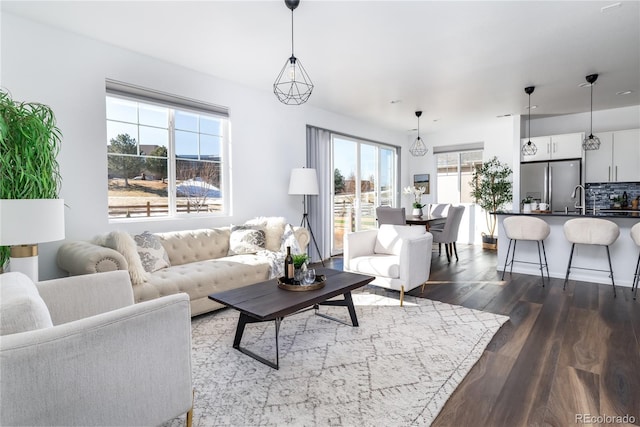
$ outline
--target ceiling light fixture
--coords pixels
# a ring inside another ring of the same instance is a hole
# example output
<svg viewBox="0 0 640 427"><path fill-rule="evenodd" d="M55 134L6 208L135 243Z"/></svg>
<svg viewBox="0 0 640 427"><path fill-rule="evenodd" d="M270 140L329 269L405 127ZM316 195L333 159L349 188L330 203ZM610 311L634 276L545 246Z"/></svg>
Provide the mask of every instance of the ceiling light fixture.
<svg viewBox="0 0 640 427"><path fill-rule="evenodd" d="M582 146L583 150L587 151L592 150L597 150L600 148L601 142L598 137L593 135L592 125L593 121L592 119L593 113L593 87L598 77L598 74L592 74L585 77L591 88L590 127L590 132L589 136L585 137L583 141Z"/></svg>
<svg viewBox="0 0 640 427"><path fill-rule="evenodd" d="M280 102L290 105L299 105L305 103L309 98L313 90L314 86L308 74L299 59L295 57L294 52L293 21L293 11L298 7L300 0L284 0L286 5L291 11L291 23L292 41L291 45L292 49L291 57L287 59L276 80L273 85L274 94L276 95Z"/></svg>
<svg viewBox="0 0 640 427"><path fill-rule="evenodd" d="M422 114L422 111L416 111L415 114L418 119L418 135L416 139L412 145L409 150L412 155L417 157L418 156L423 156L427 153L428 149L423 141L420 136L419 119Z"/></svg>
<svg viewBox="0 0 640 427"><path fill-rule="evenodd" d="M522 154L525 156L531 156L537 154L537 146L532 142L530 137L531 119L531 94L534 92L535 86L529 86L524 89L526 94L527 93L529 97L528 118L528 142L522 145Z"/></svg>

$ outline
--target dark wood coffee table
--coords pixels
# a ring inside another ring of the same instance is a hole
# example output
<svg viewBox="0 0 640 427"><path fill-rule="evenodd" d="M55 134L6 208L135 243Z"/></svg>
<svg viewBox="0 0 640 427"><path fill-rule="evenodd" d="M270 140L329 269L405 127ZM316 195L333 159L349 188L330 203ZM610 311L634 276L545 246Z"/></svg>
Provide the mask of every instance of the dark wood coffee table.
<svg viewBox="0 0 640 427"><path fill-rule="evenodd" d="M325 268L316 268L317 275L326 275L325 287L310 291L290 291L278 288L276 279L266 281L240 288L213 294L207 297L213 300L240 311L233 347L243 353L275 369L279 369L278 335L281 321L287 316L312 308L317 315L346 324L340 320L319 312L319 305L338 306L343 306L347 307L353 327L358 327L358 322L350 291L363 286L372 281L375 277ZM276 357L275 363L260 356L240 346L242 337L246 324L270 321L275 321ZM344 295L342 300L328 300L339 295Z"/></svg>

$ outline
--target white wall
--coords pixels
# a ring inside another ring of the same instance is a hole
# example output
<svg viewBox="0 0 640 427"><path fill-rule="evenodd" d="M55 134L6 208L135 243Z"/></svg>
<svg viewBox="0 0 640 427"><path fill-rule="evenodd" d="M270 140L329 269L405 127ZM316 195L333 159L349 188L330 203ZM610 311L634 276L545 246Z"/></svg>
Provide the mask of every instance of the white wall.
<svg viewBox="0 0 640 427"><path fill-rule="evenodd" d="M268 86L264 91L258 91L84 37L3 13L1 25L2 87L10 91L14 99L40 102L52 106L63 135L63 142L59 160L63 182L60 195L68 206L65 219L67 239L89 239L97 234L119 229L135 232L149 230L154 232L228 225L257 216L284 216L295 224L302 217L302 199L287 195L290 169L305 165L306 124L310 124L395 145L406 144L405 135L305 105L301 106L287 106L279 103ZM183 220L161 219L141 222L109 223L107 216L105 78L117 80L228 107L231 120L231 160L232 210L230 216L198 218ZM55 264L55 254L62 241L40 245L40 278L47 279L64 275Z"/></svg>
<svg viewBox="0 0 640 427"><path fill-rule="evenodd" d="M411 183L414 174L423 173L430 173L431 185L431 191L429 195L423 196L423 203L437 203L437 187L436 182L437 168L434 155L434 147L483 142L484 146L483 159L487 160L495 156L501 161L511 166L515 175L514 159L518 159L518 154L520 127L520 117L502 117L489 119L485 122L469 124L454 130L421 134L429 150L425 157L416 157L408 156L408 166L403 179ZM485 215L477 205L472 209L466 209L460 229L458 242L465 243L480 243L480 234L487 231ZM402 203L410 211L412 199L404 195ZM411 144L415 138L415 134L408 139L407 146ZM462 189L462 191L470 191L470 189Z"/></svg>

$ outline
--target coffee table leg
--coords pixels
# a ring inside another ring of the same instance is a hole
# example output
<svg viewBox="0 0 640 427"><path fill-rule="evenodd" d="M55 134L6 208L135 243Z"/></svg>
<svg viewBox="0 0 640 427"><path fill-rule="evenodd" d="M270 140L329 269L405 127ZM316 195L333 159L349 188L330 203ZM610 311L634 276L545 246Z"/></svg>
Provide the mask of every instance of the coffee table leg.
<svg viewBox="0 0 640 427"><path fill-rule="evenodd" d="M345 300L347 304L348 310L351 318L352 324L355 328L359 326L353 302L351 293L350 291L344 294L344 296Z"/></svg>
<svg viewBox="0 0 640 427"><path fill-rule="evenodd" d="M314 306L315 310L315 314L324 318L331 320L336 321L340 323L347 324L347 323L328 315L318 312L318 305L337 306L346 306L348 309L353 327L357 327L359 326L355 309L350 291L343 294L344 300L331 300L319 303Z"/></svg>
<svg viewBox="0 0 640 427"><path fill-rule="evenodd" d="M241 339L245 328L246 324L251 323L259 323L263 321L251 317L241 312L239 317L233 344L233 348L274 369L279 369L279 349L278 336L281 322L283 318L275 318L275 330L276 352L276 364L258 355L247 349L240 346Z"/></svg>

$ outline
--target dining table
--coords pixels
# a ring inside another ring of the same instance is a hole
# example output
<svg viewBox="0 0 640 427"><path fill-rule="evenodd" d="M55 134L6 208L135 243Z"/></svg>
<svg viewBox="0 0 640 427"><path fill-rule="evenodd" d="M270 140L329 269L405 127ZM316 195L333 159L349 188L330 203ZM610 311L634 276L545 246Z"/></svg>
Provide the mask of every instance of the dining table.
<svg viewBox="0 0 640 427"><path fill-rule="evenodd" d="M442 215L425 214L421 216L416 216L410 215L406 216L405 224L412 225L421 225L425 226L428 232L433 226L437 226L441 224L443 226L446 221L447 217Z"/></svg>

